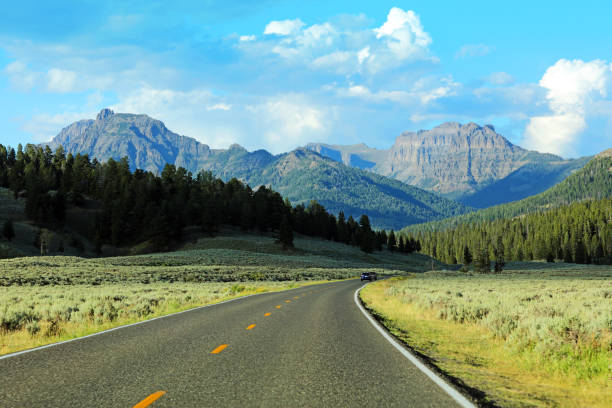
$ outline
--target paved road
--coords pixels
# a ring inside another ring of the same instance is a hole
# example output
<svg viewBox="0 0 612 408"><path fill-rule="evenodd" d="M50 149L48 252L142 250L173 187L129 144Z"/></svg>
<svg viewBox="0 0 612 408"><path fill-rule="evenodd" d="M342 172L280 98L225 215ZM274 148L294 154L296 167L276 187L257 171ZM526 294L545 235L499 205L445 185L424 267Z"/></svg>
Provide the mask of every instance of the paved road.
<svg viewBox="0 0 612 408"><path fill-rule="evenodd" d="M256 296L196 310L40 350L0 360L0 407L131 407L149 397L150 407L236 407L240 406L285 407L368 407L372 406L429 407L457 406L451 398L405 358L381 336L356 306L353 296L361 282L352 280Z"/></svg>

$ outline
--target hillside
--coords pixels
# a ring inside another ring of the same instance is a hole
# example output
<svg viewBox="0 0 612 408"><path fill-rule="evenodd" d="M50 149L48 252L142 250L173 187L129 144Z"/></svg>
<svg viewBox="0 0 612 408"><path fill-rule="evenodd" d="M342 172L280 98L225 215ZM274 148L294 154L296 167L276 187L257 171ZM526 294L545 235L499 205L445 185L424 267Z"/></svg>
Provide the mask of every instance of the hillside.
<svg viewBox="0 0 612 408"><path fill-rule="evenodd" d="M195 174L201 170L208 170L225 181L237 178L253 186L266 185L279 192L296 204L306 204L315 199L335 214L341 211L356 218L365 213L371 218L373 226L380 228L400 228L406 225L434 220L465 213L470 209L462 205L392 179L347 166L305 149L275 156L264 150L250 152L238 145L232 145L229 149L215 150L191 138L178 135L167 129L163 123L148 116L118 113L105 109L100 112L95 120L79 121L65 128L48 145L53 149L63 145L65 152L86 154L101 161L127 156L132 169L139 168L160 174L167 163L183 167Z"/></svg>
<svg viewBox="0 0 612 408"><path fill-rule="evenodd" d="M474 123L463 124L448 122L429 130L402 133L391 148L386 150L373 149L362 144L349 146L317 144L308 144L307 148L347 165L371 171L460 201L467 205L480 208L520 199L543 191L564 179L573 171L585 164L586 160L565 160L558 156L529 151L513 144L501 135L490 125L480 126Z"/></svg>
<svg viewBox="0 0 612 408"><path fill-rule="evenodd" d="M438 219L468 211L463 205L398 181L369 172L349 167L305 149L300 149L274 157L266 155L260 151L249 153L239 147L233 147L227 152L223 162L217 161L205 164L205 168L209 169L222 178L236 177L253 186L262 185L269 186L291 200L292 204L307 204L314 198L332 213L343 212L356 218L366 213L371 219L373 225L382 228L397 228L425 220ZM261 167L245 164L254 162L267 164Z"/></svg>
<svg viewBox="0 0 612 408"><path fill-rule="evenodd" d="M37 234L42 233L46 234L47 246L58 254L86 256L94 255L93 244L82 235L83 229L88 227L88 222L83 220L92 221L87 209L69 205L66 210L67 214L66 222L63 228L47 228L38 226L27 218L25 210L26 198L14 198L13 192L6 188L0 187L0 226L10 219L13 223L15 236L10 242L0 235L0 258L20 256L35 256L41 253L40 246L35 244L37 240ZM62 248L61 252L56 249Z"/></svg>
<svg viewBox="0 0 612 408"><path fill-rule="evenodd" d="M490 221L483 220L473 224L459 224L447 229L420 231L414 236L422 243L422 252L444 262L469 264L473 259L475 267L484 272L491 270L480 264L489 265L491 260L503 263L507 261L544 260L551 262L561 261L580 264L612 264L612 222L612 197L604 199L584 201L558 207L547 211L530 213L520 217Z"/></svg>
<svg viewBox="0 0 612 408"><path fill-rule="evenodd" d="M612 196L612 156L606 152L601 153L591 160L581 169L571 175L560 183L540 194L521 200L484 209L444 220L406 227L409 232L439 230L463 224L468 224L481 221L492 221L500 219L508 219L522 215L553 208L585 200L606 198Z"/></svg>

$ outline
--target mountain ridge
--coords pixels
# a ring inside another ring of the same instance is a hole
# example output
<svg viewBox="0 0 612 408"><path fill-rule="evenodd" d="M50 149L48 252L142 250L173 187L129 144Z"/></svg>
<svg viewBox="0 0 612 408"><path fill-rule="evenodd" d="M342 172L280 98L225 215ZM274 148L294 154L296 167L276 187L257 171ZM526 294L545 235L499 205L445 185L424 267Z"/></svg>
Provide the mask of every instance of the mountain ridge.
<svg viewBox="0 0 612 408"><path fill-rule="evenodd" d="M369 170L442 195L448 198L456 199L470 206L483 207L524 198L528 195L540 192L562 180L586 162L583 158L575 160L567 160L555 155L530 151L512 143L495 131L494 125L481 126L473 122L463 125L457 122L447 122L428 130L401 133L389 149L377 149L366 146L354 145L347 146L310 143L305 147L337 160L342 160L345 164ZM517 191L499 197L499 201L483 198L479 192L498 183L507 184L513 181L514 174L525 166L539 164L546 175L545 182L532 183L538 169L531 169L532 176L521 180L524 183L531 184L524 188L525 194ZM360 160L368 166L359 166Z"/></svg>
<svg viewBox="0 0 612 408"><path fill-rule="evenodd" d="M255 187L261 185L269 186L290 199L295 204L306 204L312 199L317 200L332 212L344 211L347 217L352 214L356 218L365 213L372 217L372 225L384 228L396 228L409 224L443 218L469 211L468 207L393 179L350 167L307 149L299 148L291 152L275 155L263 150L249 152L242 146L235 144L226 149L214 149L189 137L179 135L167 129L163 123L146 115L118 113L105 109L93 120L79 121L63 129L47 146L54 148L62 146L66 152L86 154L101 161L127 156L131 167L161 173L166 163L185 168L193 173L203 170L210 171L225 181L235 177Z"/></svg>

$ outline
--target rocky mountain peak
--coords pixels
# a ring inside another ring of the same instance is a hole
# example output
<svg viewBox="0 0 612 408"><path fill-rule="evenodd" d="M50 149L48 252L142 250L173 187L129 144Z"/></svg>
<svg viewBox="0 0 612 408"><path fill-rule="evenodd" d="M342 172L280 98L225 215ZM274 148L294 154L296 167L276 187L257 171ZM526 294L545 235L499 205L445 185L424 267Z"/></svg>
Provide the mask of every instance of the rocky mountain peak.
<svg viewBox="0 0 612 408"><path fill-rule="evenodd" d="M112 110L108 108L103 108L98 114L96 118L97 121L100 121L105 119L115 114L116 113Z"/></svg>

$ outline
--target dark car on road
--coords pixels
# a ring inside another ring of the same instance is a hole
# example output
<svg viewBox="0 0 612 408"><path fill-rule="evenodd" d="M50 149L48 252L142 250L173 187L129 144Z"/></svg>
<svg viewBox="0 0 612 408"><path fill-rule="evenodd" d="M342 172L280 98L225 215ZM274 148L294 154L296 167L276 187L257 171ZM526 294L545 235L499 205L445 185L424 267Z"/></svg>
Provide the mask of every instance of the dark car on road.
<svg viewBox="0 0 612 408"><path fill-rule="evenodd" d="M365 272L361 274L361 281L366 280L372 281L373 280L377 280L377 276L376 272Z"/></svg>

